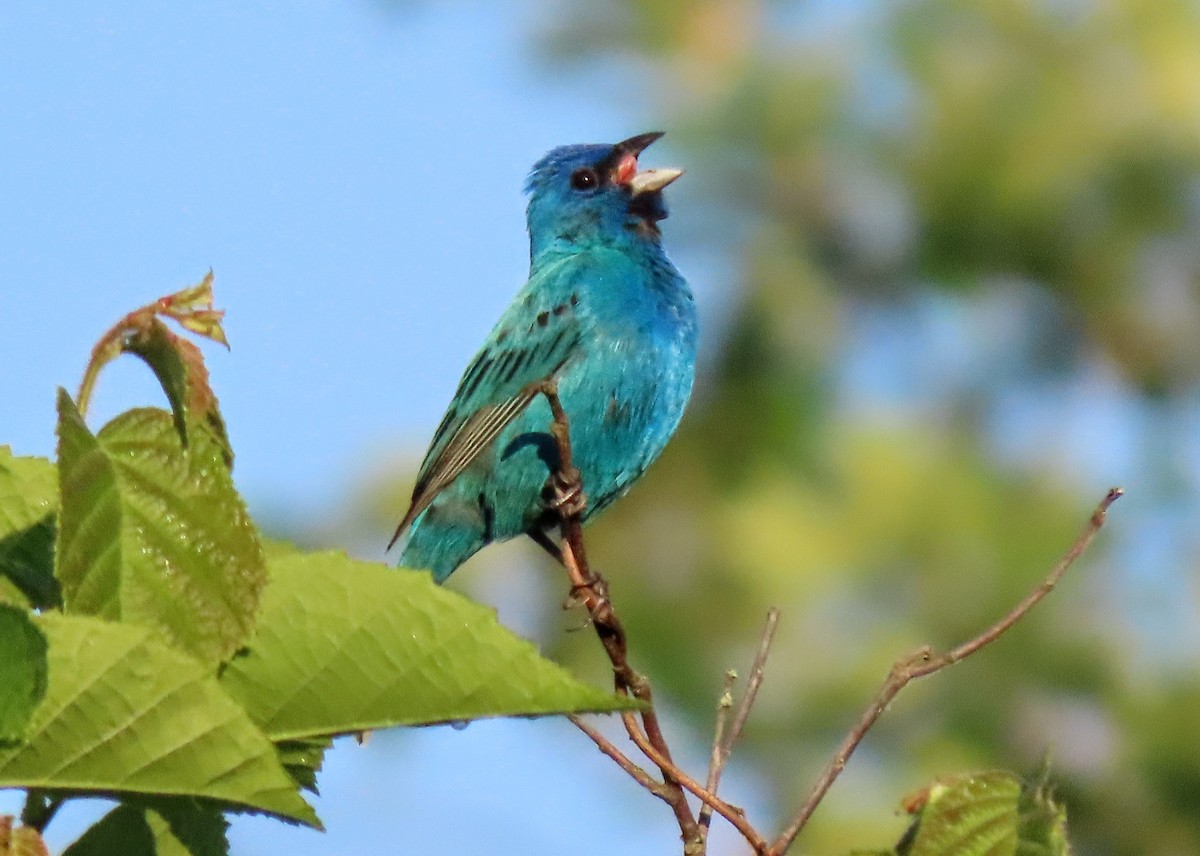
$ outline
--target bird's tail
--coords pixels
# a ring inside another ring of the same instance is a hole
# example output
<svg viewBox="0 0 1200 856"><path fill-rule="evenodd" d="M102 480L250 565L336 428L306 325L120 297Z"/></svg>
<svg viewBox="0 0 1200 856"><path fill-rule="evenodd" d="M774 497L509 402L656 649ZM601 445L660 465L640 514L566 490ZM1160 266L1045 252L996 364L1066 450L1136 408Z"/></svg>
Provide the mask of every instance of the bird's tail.
<svg viewBox="0 0 1200 856"><path fill-rule="evenodd" d="M485 545L483 533L458 525L439 526L437 518L426 515L411 530L404 545L399 562L399 567L431 571L436 582L441 583L459 566Z"/></svg>

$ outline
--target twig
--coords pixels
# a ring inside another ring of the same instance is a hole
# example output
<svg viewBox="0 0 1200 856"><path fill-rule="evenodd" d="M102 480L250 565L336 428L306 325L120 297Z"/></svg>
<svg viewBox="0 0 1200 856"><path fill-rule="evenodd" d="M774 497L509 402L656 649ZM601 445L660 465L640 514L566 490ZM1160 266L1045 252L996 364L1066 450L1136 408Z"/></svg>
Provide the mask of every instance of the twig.
<svg viewBox="0 0 1200 856"><path fill-rule="evenodd" d="M725 672L722 690L717 702L713 740L705 788L711 793L716 792L723 767L727 756L724 752L725 738L729 713L733 705L732 691L738 675L735 670L729 669ZM712 816L712 807L707 802L701 806L698 821L704 835L707 836Z"/></svg>
<svg viewBox="0 0 1200 856"><path fill-rule="evenodd" d="M615 689L619 693L632 695L644 704L640 716L646 739L656 752L652 757L661 772L663 781L655 792L672 807L684 842L684 854L699 856L705 852L705 843L698 824L679 781L680 772L673 762L655 710L650 682L629 664L625 632L607 597L607 586L601 577L590 570L583 542L581 516L586 504L579 473L573 463L568 419L557 393L557 382L552 378L539 384L539 390L547 399L553 418L551 430L559 455L558 472L551 475L551 482L556 488L555 502L557 506L562 540L560 551L572 583L573 594L581 599L588 610L593 626L609 657L613 669ZM622 718L631 737L641 732L630 714Z"/></svg>
<svg viewBox="0 0 1200 856"><path fill-rule="evenodd" d="M720 713L729 713L723 696L710 763L707 789L715 794L725 767L734 745L740 737L761 686L766 662L772 645L780 614L778 607L770 607L760 639L759 648L752 666L746 688L735 710L731 724L726 728ZM706 831L711 821L711 806L707 803L701 807L700 824ZM727 683L726 696L730 687Z"/></svg>
<svg viewBox="0 0 1200 856"><path fill-rule="evenodd" d="M741 833L756 854L766 853L767 841L746 819L744 810L728 803L707 789L673 764L669 759L662 756L654 745L636 728L636 723L626 722L631 737L640 750L657 765L670 767L678 784L724 817ZM633 714L623 713L623 719L632 720Z"/></svg>
<svg viewBox="0 0 1200 856"><path fill-rule="evenodd" d="M601 733L586 722L580 715L568 715L569 720L595 743L598 749L614 761L642 786L660 798L667 799L661 791L662 785L658 782L645 770L631 760Z"/></svg>
<svg viewBox="0 0 1200 856"><path fill-rule="evenodd" d="M668 760L660 755L637 725L632 713L625 713L626 726L635 743L654 763L671 767L681 786L696 796L706 808L714 809L724 817L741 832L757 853L762 853L768 842L745 820L745 811L719 798L710 787L702 786ZM653 794L670 804L670 798L663 784L657 781L578 715L569 715L569 720L588 736L602 752L610 757L636 781Z"/></svg>
<svg viewBox="0 0 1200 856"><path fill-rule="evenodd" d="M966 658L996 640L1046 596L1089 545L1104 524L1107 510L1123 492L1113 487L1092 514L1083 531L1041 584L999 621L980 634L946 653L936 654L927 646L896 661L882 687L835 753L806 799L774 842L768 843L746 819L743 811L718 797L716 791L726 761L745 725L757 693L778 620L778 609L770 610L747 688L728 723L732 678L729 673L718 711L716 731L706 787L693 780L674 763L658 722L649 681L629 664L625 632L607 596L606 582L589 568L582 538L582 513L586 505L580 475L572 460L568 420L557 394L557 384L550 378L536 389L547 398L553 417L551 432L559 453L559 467L550 480L559 521L562 544L555 545L541 533L534 540L561 560L571 579L573 596L584 604L612 665L616 692L642 700L641 725L633 712L620 715L631 740L659 769L664 779L659 782L578 717L570 719L606 754L649 791L668 803L674 812L684 841L684 856L703 856L713 810L722 815L740 832L758 856L781 856L788 851L862 740L897 694L912 680L932 674ZM693 814L684 790L701 800L700 821Z"/></svg>
<svg viewBox="0 0 1200 856"><path fill-rule="evenodd" d="M565 540L561 551L576 592L582 595L591 615L592 623L608 654L613 667L615 688L618 693L631 694L646 705L641 712L643 736L632 714L625 714L622 719L631 738L645 752L646 745L663 749L650 756L663 774L663 782L656 785L654 792L672 808L685 843L685 854L700 856L704 851L698 825L679 783L680 772L673 762L657 719L649 682L628 664L625 633L606 596L602 578L586 576L580 568L586 568L586 560L579 561L579 545Z"/></svg>
<svg viewBox="0 0 1200 856"><path fill-rule="evenodd" d="M781 611L776 607L771 607L768 612L762 633L758 652L752 666L746 689L737 708L723 748L723 754L727 760L733 746L740 737L762 682L766 660L770 652Z"/></svg>
<svg viewBox="0 0 1200 856"><path fill-rule="evenodd" d="M1096 508L1081 533L1045 579L1036 587L1009 613L982 633L946 653L936 654L927 646L896 661L881 688L827 765L806 799L777 838L766 851L767 856L779 856L786 853L850 758L866 734L897 694L912 680L932 674L958 662L996 640L1026 614L1055 587L1067 570L1086 549L1104 524L1108 509L1123 493L1122 488L1112 488Z"/></svg>

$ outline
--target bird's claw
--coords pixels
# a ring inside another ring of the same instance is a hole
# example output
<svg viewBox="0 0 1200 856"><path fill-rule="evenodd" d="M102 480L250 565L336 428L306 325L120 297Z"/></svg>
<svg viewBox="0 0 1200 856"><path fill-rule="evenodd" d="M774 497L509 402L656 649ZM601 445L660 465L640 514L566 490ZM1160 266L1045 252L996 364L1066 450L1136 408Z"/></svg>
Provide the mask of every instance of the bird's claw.
<svg viewBox="0 0 1200 856"><path fill-rule="evenodd" d="M597 574L593 574L583 581L572 585L569 594L565 599L562 607L564 611L587 605L590 597L595 598L597 604L608 604L606 583L602 577Z"/></svg>
<svg viewBox="0 0 1200 856"><path fill-rule="evenodd" d="M579 471L573 468L568 472L555 471L550 477L543 492L543 501L546 507L565 517L579 516L585 510L587 502Z"/></svg>

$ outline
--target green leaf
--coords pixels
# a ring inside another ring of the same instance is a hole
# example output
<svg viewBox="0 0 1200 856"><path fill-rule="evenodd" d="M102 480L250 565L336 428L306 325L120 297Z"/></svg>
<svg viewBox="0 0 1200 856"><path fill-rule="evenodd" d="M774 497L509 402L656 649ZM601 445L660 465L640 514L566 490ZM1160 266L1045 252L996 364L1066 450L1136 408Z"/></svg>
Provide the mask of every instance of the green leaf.
<svg viewBox="0 0 1200 856"><path fill-rule="evenodd" d="M194 800L157 800L147 812L147 818L156 842L157 856L228 856L229 847L226 835L228 824L223 815L214 807L204 805Z"/></svg>
<svg viewBox="0 0 1200 856"><path fill-rule="evenodd" d="M28 612L14 606L0 605L0 745L18 742L23 738L32 713L45 695L47 678L47 642L44 635L34 624Z"/></svg>
<svg viewBox="0 0 1200 856"><path fill-rule="evenodd" d="M58 392L58 459L60 499L60 529L55 572L61 587L64 607L70 611L115 618L121 617L119 597L122 571L122 558L119 546L121 531L121 505L115 467L85 424L67 393L61 387Z"/></svg>
<svg viewBox="0 0 1200 856"><path fill-rule="evenodd" d="M53 547L58 496L55 467L51 462L43 458L14 456L8 446L0 446L0 575L11 580L30 602L41 608L57 606L60 598L57 583L53 574Z"/></svg>
<svg viewBox="0 0 1200 856"><path fill-rule="evenodd" d="M291 542L265 536L260 536L260 540L263 546L264 554L269 562L278 558L284 558L303 554L303 549Z"/></svg>
<svg viewBox="0 0 1200 856"><path fill-rule="evenodd" d="M144 328L125 340L123 350L141 357L157 377L170 404L175 427L186 444L188 437L187 425L188 405L188 366L182 346L186 344L198 355L198 349L173 334L161 321L151 316L146 322ZM198 364L203 369L202 359Z"/></svg>
<svg viewBox="0 0 1200 856"><path fill-rule="evenodd" d="M274 740L291 740L395 726L511 715L532 715L634 708L636 703L580 683L559 666L541 657L533 645L500 626L494 612L433 583L428 574L397 570L328 552L275 558L269 562L271 577L249 653L230 662L221 677L222 683Z"/></svg>
<svg viewBox="0 0 1200 856"><path fill-rule="evenodd" d="M63 856L112 856L119 853L123 856L157 856L155 840L146 817L146 811L136 806L123 804L116 807L90 828L77 840L64 851Z"/></svg>
<svg viewBox="0 0 1200 856"><path fill-rule="evenodd" d="M157 799L147 802L123 803L115 808L66 850L63 856L180 856L228 856L229 847L226 835L228 824L217 809L192 800L178 799Z"/></svg>
<svg viewBox="0 0 1200 856"><path fill-rule="evenodd" d="M1049 798L1044 782L1025 784L1014 774L1002 771L988 771L946 779L933 785L924 796L916 818L896 851L903 856L1069 856L1069 848L1066 840L1065 813Z"/></svg>
<svg viewBox="0 0 1200 856"><path fill-rule="evenodd" d="M1023 785L1020 800L1018 804L1019 828L1016 856L1068 856L1070 849L1067 837L1066 809L1055 802L1050 793L1047 781L1048 770L1043 772L1039 780L1032 784Z"/></svg>
<svg viewBox="0 0 1200 856"><path fill-rule="evenodd" d="M207 661L225 660L241 647L249 634L266 577L265 562L257 534L225 465L221 443L200 423L192 424L189 446L185 449L168 413L152 407L125 412L92 436L66 392L59 391L60 536L57 571L66 611L140 623L160 629L182 647Z"/></svg>
<svg viewBox="0 0 1200 856"><path fill-rule="evenodd" d="M0 787L33 788L56 791L201 797L255 809L316 826L320 823L278 760L275 748L201 662L159 640L151 629L88 617L47 614L36 619L49 641L49 683L45 698L34 712L23 745L0 753Z"/></svg>
<svg viewBox="0 0 1200 856"><path fill-rule="evenodd" d="M218 407L216 398L209 385L208 373L200 350L193 344L175 335L158 319L150 318L144 330L126 340L124 350L142 358L157 376L171 405L174 425L185 445L190 441L190 423L203 421L219 444L227 466L232 464L233 454L227 436L226 428Z"/></svg>
<svg viewBox="0 0 1200 856"><path fill-rule="evenodd" d="M315 794L319 794L316 778L322 767L325 753L332 745L332 739L328 737L315 737L315 738L279 741L276 746L281 762L298 786Z"/></svg>
<svg viewBox="0 0 1200 856"><path fill-rule="evenodd" d="M16 606L25 609L32 609L32 603L23 591L19 588L6 576L0 575L0 604L6 604Z"/></svg>

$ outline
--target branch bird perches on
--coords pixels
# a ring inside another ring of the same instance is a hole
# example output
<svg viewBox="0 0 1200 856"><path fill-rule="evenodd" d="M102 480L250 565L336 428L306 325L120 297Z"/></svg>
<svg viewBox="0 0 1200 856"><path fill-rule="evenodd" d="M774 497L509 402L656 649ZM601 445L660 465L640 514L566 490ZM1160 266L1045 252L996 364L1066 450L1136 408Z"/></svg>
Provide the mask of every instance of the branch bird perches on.
<svg viewBox="0 0 1200 856"><path fill-rule="evenodd" d="M609 597L606 581L589 566L583 540L581 515L588 501L572 457L569 420L559 400L556 382L551 377L536 389L548 400L552 415L551 433L559 454L558 468L547 481L549 504L558 514L561 540L557 545L540 529L529 534L567 569L572 589L572 601L583 605L612 665L616 693L634 697L643 703L641 712L621 714L628 737L659 771L661 782L577 714L569 719L639 784L671 807L680 830L685 856L704 856L712 813L720 814L736 828L757 856L784 856L866 735L901 690L916 678L928 676L959 662L996 641L1054 589L1071 565L1081 556L1104 525L1109 507L1124 493L1119 487L1108 490L1067 552L1040 583L1006 615L979 634L947 652L937 653L927 645L895 661L880 689L843 740L802 803L774 840L769 841L748 821L743 810L716 796L721 774L754 704L779 618L779 609L770 608L747 686L735 708L732 699L734 673L727 672L718 709L717 720L706 784L700 784L676 765L660 725L649 680L629 664L627 635ZM692 793L701 803L698 814L694 812L686 794Z"/></svg>

